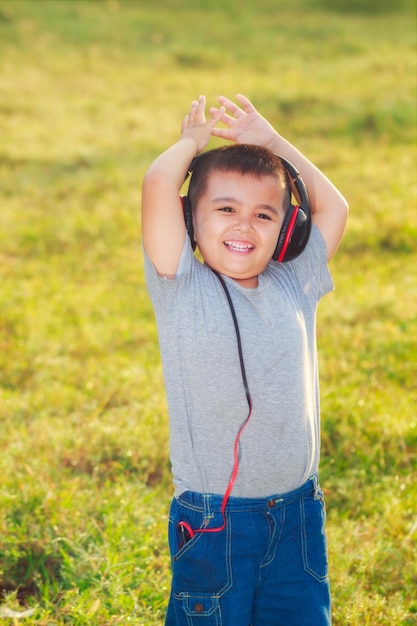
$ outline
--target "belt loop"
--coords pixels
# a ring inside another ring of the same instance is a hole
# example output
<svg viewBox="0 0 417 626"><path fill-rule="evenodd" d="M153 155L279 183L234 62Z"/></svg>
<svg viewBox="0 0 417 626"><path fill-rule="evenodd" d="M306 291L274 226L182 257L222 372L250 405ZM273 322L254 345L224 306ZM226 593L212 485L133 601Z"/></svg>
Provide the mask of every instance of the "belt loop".
<svg viewBox="0 0 417 626"><path fill-rule="evenodd" d="M319 490L319 486L317 474L314 474L311 479L312 479L313 483L314 495L314 499L320 499Z"/></svg>
<svg viewBox="0 0 417 626"><path fill-rule="evenodd" d="M204 518L206 519L210 519L208 518L212 517L210 503L211 505L211 498L210 494L203 494L204 510Z"/></svg>

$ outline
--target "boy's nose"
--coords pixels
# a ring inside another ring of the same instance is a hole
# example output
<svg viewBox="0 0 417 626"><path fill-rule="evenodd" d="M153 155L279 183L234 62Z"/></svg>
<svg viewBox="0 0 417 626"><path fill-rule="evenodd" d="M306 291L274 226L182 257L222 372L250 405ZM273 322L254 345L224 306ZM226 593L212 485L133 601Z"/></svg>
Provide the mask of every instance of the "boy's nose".
<svg viewBox="0 0 417 626"><path fill-rule="evenodd" d="M243 233L244 232L249 232L253 230L253 228L252 223L250 219L243 218L239 218L234 227L234 229L239 231Z"/></svg>

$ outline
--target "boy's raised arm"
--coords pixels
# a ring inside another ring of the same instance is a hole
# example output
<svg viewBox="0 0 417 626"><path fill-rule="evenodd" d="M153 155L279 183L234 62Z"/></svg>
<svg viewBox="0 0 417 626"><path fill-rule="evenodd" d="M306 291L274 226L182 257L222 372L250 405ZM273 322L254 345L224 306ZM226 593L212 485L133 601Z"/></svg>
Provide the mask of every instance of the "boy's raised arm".
<svg viewBox="0 0 417 626"><path fill-rule="evenodd" d="M193 101L188 114L184 119L181 126L181 138L163 153L151 164L144 177L142 187L142 235L144 248L159 274L173 279L176 274L186 234L182 205L179 194L189 166L193 158L205 148L210 138L212 128L219 120L224 112L223 107L215 111L207 122L205 118L205 97L201 95L197 101Z"/></svg>
<svg viewBox="0 0 417 626"><path fill-rule="evenodd" d="M229 128L213 128L212 135L240 143L251 143L263 146L292 162L299 171L306 185L309 195L312 214L312 221L318 226L326 242L328 259L332 257L340 242L345 227L348 210L348 205L344 197L324 174L288 141L278 134L268 121L262 117L249 100L240 93L237 97L240 107L223 96L218 99L221 105L232 114L224 112L220 119ZM213 116L220 110L213 107L209 110Z"/></svg>

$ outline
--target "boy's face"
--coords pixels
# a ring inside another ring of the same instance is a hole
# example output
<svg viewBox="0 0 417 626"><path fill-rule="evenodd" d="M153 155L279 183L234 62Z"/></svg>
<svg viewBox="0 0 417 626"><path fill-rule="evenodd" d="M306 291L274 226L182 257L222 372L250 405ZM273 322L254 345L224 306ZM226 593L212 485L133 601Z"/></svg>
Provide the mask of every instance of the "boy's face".
<svg viewBox="0 0 417 626"><path fill-rule="evenodd" d="M257 177L248 175L242 175L235 172L223 172L215 170L208 179L206 192L200 197L194 213L194 236L205 263L218 272L232 278L245 287L252 288L258 286L258 275L264 271L274 252L285 213L283 206L284 189L280 189L278 181L270 176Z"/></svg>

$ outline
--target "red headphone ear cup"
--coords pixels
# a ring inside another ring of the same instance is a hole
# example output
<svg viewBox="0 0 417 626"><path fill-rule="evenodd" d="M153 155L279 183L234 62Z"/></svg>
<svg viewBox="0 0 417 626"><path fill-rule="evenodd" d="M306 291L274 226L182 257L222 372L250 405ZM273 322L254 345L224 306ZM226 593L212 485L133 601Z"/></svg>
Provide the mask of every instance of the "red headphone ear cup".
<svg viewBox="0 0 417 626"><path fill-rule="evenodd" d="M274 253L272 259L279 262L285 262L290 261L297 257L303 251L307 244L311 230L311 220L309 211L307 214L301 206L295 206L291 205L285 216L284 221L279 236L277 245Z"/></svg>
<svg viewBox="0 0 417 626"><path fill-rule="evenodd" d="M286 212L278 239L277 245L273 255L272 259L279 262L285 262L293 260L303 251L307 244L311 230L311 212L307 189L296 167L282 156L280 156L281 161L287 172L289 179L292 194L296 199L298 205L290 205Z"/></svg>
<svg viewBox="0 0 417 626"><path fill-rule="evenodd" d="M287 211L284 218L279 235L277 244L276 248L272 257L273 260L281 262L284 260L288 245L291 240L294 230L295 225L297 220L297 215L299 210L298 206L291 205Z"/></svg>

